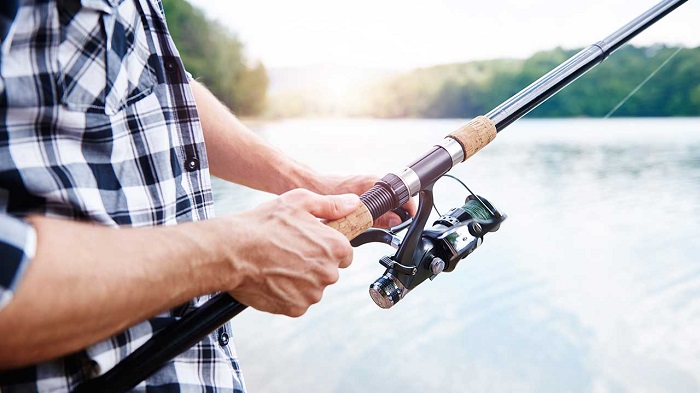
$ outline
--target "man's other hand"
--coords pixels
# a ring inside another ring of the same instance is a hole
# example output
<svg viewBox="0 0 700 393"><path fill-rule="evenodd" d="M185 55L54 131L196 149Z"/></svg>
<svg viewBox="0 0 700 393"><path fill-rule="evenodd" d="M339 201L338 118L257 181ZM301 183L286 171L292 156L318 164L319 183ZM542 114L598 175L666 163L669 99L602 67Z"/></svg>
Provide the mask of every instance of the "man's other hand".
<svg viewBox="0 0 700 393"><path fill-rule="evenodd" d="M252 210L220 219L228 226L228 235L221 239L230 243L228 250L229 260L238 284L228 292L243 303L259 310L296 317L303 315L311 305L320 301L324 289L338 280L339 269L349 266L352 260L352 247L344 235L322 223L320 219L331 220L339 219L353 212L360 204L359 198L354 194L324 196L300 188L283 194L277 198Z"/></svg>

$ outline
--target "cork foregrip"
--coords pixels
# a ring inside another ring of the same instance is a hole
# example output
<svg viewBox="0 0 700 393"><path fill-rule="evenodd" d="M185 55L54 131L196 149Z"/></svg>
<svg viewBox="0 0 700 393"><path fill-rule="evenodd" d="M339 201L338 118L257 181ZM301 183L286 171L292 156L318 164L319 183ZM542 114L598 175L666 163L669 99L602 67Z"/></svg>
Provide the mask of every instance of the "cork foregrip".
<svg viewBox="0 0 700 393"><path fill-rule="evenodd" d="M492 121L484 116L479 116L449 135L460 143L464 151L464 160L470 157L492 141L497 136L497 131L495 126Z"/></svg>
<svg viewBox="0 0 700 393"><path fill-rule="evenodd" d="M360 206L351 214L343 218L333 221L326 222L326 224L344 234L350 241L366 230L372 227L373 223L373 219L371 213L364 204L360 204Z"/></svg>

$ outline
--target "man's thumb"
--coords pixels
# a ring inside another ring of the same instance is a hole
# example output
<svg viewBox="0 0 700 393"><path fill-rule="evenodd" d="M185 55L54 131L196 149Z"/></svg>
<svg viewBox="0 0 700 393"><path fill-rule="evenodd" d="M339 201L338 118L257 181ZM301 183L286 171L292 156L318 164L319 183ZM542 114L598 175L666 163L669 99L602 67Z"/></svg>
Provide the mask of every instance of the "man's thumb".
<svg viewBox="0 0 700 393"><path fill-rule="evenodd" d="M354 194L344 194L340 195L332 195L320 196L318 203L313 204L310 208L309 212L319 218L330 220L338 219L346 216L353 212L358 207L361 202L358 196Z"/></svg>

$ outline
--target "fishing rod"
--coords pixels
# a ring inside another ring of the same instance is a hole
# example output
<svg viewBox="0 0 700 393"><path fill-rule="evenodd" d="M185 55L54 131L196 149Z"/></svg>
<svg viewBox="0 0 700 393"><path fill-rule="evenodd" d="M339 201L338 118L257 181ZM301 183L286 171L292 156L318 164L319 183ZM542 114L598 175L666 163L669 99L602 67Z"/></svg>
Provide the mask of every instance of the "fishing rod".
<svg viewBox="0 0 700 393"><path fill-rule="evenodd" d="M495 139L498 133L600 63L621 46L688 0L664 0L602 40L579 52L483 116L477 117L447 136L420 158L396 173L390 173L382 178L369 190L360 196L362 204L347 217L326 223L345 235L356 246L371 242L385 243L398 248L395 255L381 258L380 263L386 268L385 273L370 286L370 295L377 305L389 309L421 283L442 273L453 271L459 261L469 255L482 244L485 234L497 231L506 217L487 200L471 192L464 205L451 210L425 229L433 200L432 190L434 183L456 165L466 160ZM112 369L99 377L82 383L73 392L122 392L132 388L155 372L165 363L191 347L246 308L225 292L216 295L201 307L163 329ZM415 195L419 195L419 207L415 217L396 227L387 230L371 228L374 221L385 213L399 208ZM405 228L407 232L402 241L396 234Z"/></svg>

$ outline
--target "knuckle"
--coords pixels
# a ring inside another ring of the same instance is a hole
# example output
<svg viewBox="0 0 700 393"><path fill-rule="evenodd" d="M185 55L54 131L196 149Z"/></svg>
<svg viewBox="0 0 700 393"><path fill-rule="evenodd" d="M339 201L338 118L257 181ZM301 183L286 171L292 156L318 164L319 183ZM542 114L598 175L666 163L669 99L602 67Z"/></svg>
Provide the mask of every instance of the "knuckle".
<svg viewBox="0 0 700 393"><path fill-rule="evenodd" d="M320 271L318 276L320 284L324 287L334 284L338 281L339 277L338 269L335 267L338 261L333 261L333 265L325 265Z"/></svg>
<svg viewBox="0 0 700 393"><path fill-rule="evenodd" d="M337 283L339 279L339 274L338 269L334 268L330 269L328 269L326 274L326 278L325 282L329 285Z"/></svg>
<svg viewBox="0 0 700 393"><path fill-rule="evenodd" d="M283 194L283 196L288 197L295 197L300 196L303 192L305 190L298 188L297 189L293 189Z"/></svg>
<svg viewBox="0 0 700 393"><path fill-rule="evenodd" d="M309 211L313 210L315 206L322 202L317 194L305 189L295 189L290 191L289 191L279 197L281 204L288 210L297 212L302 211Z"/></svg>
<svg viewBox="0 0 700 393"><path fill-rule="evenodd" d="M353 251L351 245L342 235L333 239L330 244L330 248L332 253L332 258L337 261L344 260L348 258L352 258Z"/></svg>
<svg viewBox="0 0 700 393"><path fill-rule="evenodd" d="M314 194L310 191L305 189L299 188L292 190L287 193L286 194L290 197L297 200L306 199L312 197Z"/></svg>
<svg viewBox="0 0 700 393"><path fill-rule="evenodd" d="M290 205L298 203L298 201L302 199L303 190L295 189L280 195L277 199L283 205Z"/></svg>
<svg viewBox="0 0 700 393"><path fill-rule="evenodd" d="M311 299L311 304L315 304L320 302L322 298L323 292L322 290L312 291L310 301Z"/></svg>
<svg viewBox="0 0 700 393"><path fill-rule="evenodd" d="M288 308L286 313L285 314L290 317L297 318L303 316L306 312L308 308L308 307L297 306L293 306L289 308Z"/></svg>
<svg viewBox="0 0 700 393"><path fill-rule="evenodd" d="M352 261L353 257L353 248L348 246L345 251L345 252L342 256L341 260L345 262L349 262Z"/></svg>
<svg viewBox="0 0 700 393"><path fill-rule="evenodd" d="M342 255L338 260L338 266L343 268L347 267L352 263L353 257L353 251L352 247L348 247L345 254Z"/></svg>

